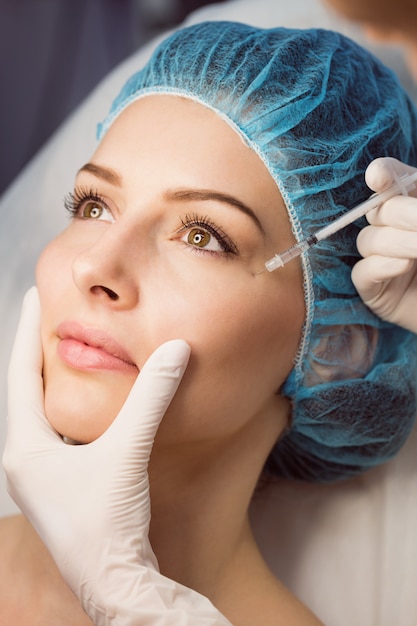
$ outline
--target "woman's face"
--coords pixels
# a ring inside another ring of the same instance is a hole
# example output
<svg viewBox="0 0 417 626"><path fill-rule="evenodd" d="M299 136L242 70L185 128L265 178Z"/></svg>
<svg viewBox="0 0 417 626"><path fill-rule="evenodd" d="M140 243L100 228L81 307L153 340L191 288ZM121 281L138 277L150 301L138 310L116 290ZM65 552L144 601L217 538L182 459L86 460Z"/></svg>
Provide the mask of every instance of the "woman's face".
<svg viewBox="0 0 417 626"><path fill-rule="evenodd" d="M228 437L269 406L293 365L304 317L304 305L301 270L297 261L276 272L257 274L269 257L294 243L281 195L261 160L218 115L201 105L175 96L147 96L128 107L113 124L89 163L78 172L74 193L68 203L74 214L67 229L44 249L37 267L37 282L41 301L46 415L58 433L85 443L101 435L116 416L144 362L162 342L181 337L191 345L191 359L181 384L157 435L167 442Z"/></svg>

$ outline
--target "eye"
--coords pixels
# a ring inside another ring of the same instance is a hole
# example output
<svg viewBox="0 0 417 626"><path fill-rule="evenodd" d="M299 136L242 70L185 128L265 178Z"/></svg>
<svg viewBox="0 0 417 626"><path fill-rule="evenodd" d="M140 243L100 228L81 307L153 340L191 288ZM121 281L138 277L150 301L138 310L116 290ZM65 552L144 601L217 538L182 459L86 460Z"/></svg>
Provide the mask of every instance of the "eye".
<svg viewBox="0 0 417 626"><path fill-rule="evenodd" d="M221 252L222 248L219 243L212 234L206 231L201 228L194 227L181 239L192 246L213 251L217 251Z"/></svg>
<svg viewBox="0 0 417 626"><path fill-rule="evenodd" d="M83 219L103 220L108 221L114 221L109 211L103 206L94 201L85 201L79 209L79 216Z"/></svg>
<svg viewBox="0 0 417 626"><path fill-rule="evenodd" d="M187 215L184 220L181 220L183 225L178 232L185 234L180 238L185 244L200 251L215 254L237 255L238 251L237 247L227 234L221 228L215 224L207 217L201 218L195 215L191 217Z"/></svg>
<svg viewBox="0 0 417 626"><path fill-rule="evenodd" d="M74 219L78 219L114 222L113 216L104 199L98 194L90 190L88 191L79 188L75 188L74 193L70 193L65 197L64 205Z"/></svg>

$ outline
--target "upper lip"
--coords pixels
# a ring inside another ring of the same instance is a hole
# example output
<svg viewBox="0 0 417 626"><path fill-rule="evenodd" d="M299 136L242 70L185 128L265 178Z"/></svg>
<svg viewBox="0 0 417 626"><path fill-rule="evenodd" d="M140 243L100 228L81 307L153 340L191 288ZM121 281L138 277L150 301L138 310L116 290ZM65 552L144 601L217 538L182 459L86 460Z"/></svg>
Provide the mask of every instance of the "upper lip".
<svg viewBox="0 0 417 626"><path fill-rule="evenodd" d="M73 321L67 321L60 324L57 329L57 334L60 339L73 339L92 347L102 350L107 353L130 364L136 365L129 353L113 337L103 330L89 327L83 327L80 323Z"/></svg>

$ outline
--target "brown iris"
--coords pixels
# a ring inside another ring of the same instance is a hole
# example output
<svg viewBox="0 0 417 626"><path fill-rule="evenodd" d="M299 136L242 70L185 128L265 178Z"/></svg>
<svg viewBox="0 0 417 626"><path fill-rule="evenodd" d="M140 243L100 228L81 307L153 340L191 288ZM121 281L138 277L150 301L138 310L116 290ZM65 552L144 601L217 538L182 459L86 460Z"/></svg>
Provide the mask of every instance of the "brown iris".
<svg viewBox="0 0 417 626"><path fill-rule="evenodd" d="M94 202L86 202L84 206L82 208L82 217L88 219L95 219L99 218L102 214L103 213L103 209L101 206Z"/></svg>
<svg viewBox="0 0 417 626"><path fill-rule="evenodd" d="M211 238L211 234L199 228L192 228L189 233L187 237L187 242L191 245L202 248L206 247L209 243Z"/></svg>

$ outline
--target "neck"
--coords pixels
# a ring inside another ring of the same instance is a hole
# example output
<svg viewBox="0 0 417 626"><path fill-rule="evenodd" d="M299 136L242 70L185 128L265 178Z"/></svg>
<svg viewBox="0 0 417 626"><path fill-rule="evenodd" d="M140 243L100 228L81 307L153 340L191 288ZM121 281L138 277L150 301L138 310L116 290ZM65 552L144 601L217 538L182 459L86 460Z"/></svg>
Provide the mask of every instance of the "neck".
<svg viewBox="0 0 417 626"><path fill-rule="evenodd" d="M274 406L249 422L237 433L227 440L195 442L191 445L160 447L156 441L150 463L150 476L152 511L150 534L151 542L163 574L195 589L213 600L227 589L226 579L236 579L236 567L242 567L242 558L261 558L251 533L248 520L248 508L266 457L285 425L288 407L284 404L277 416L276 401Z"/></svg>

